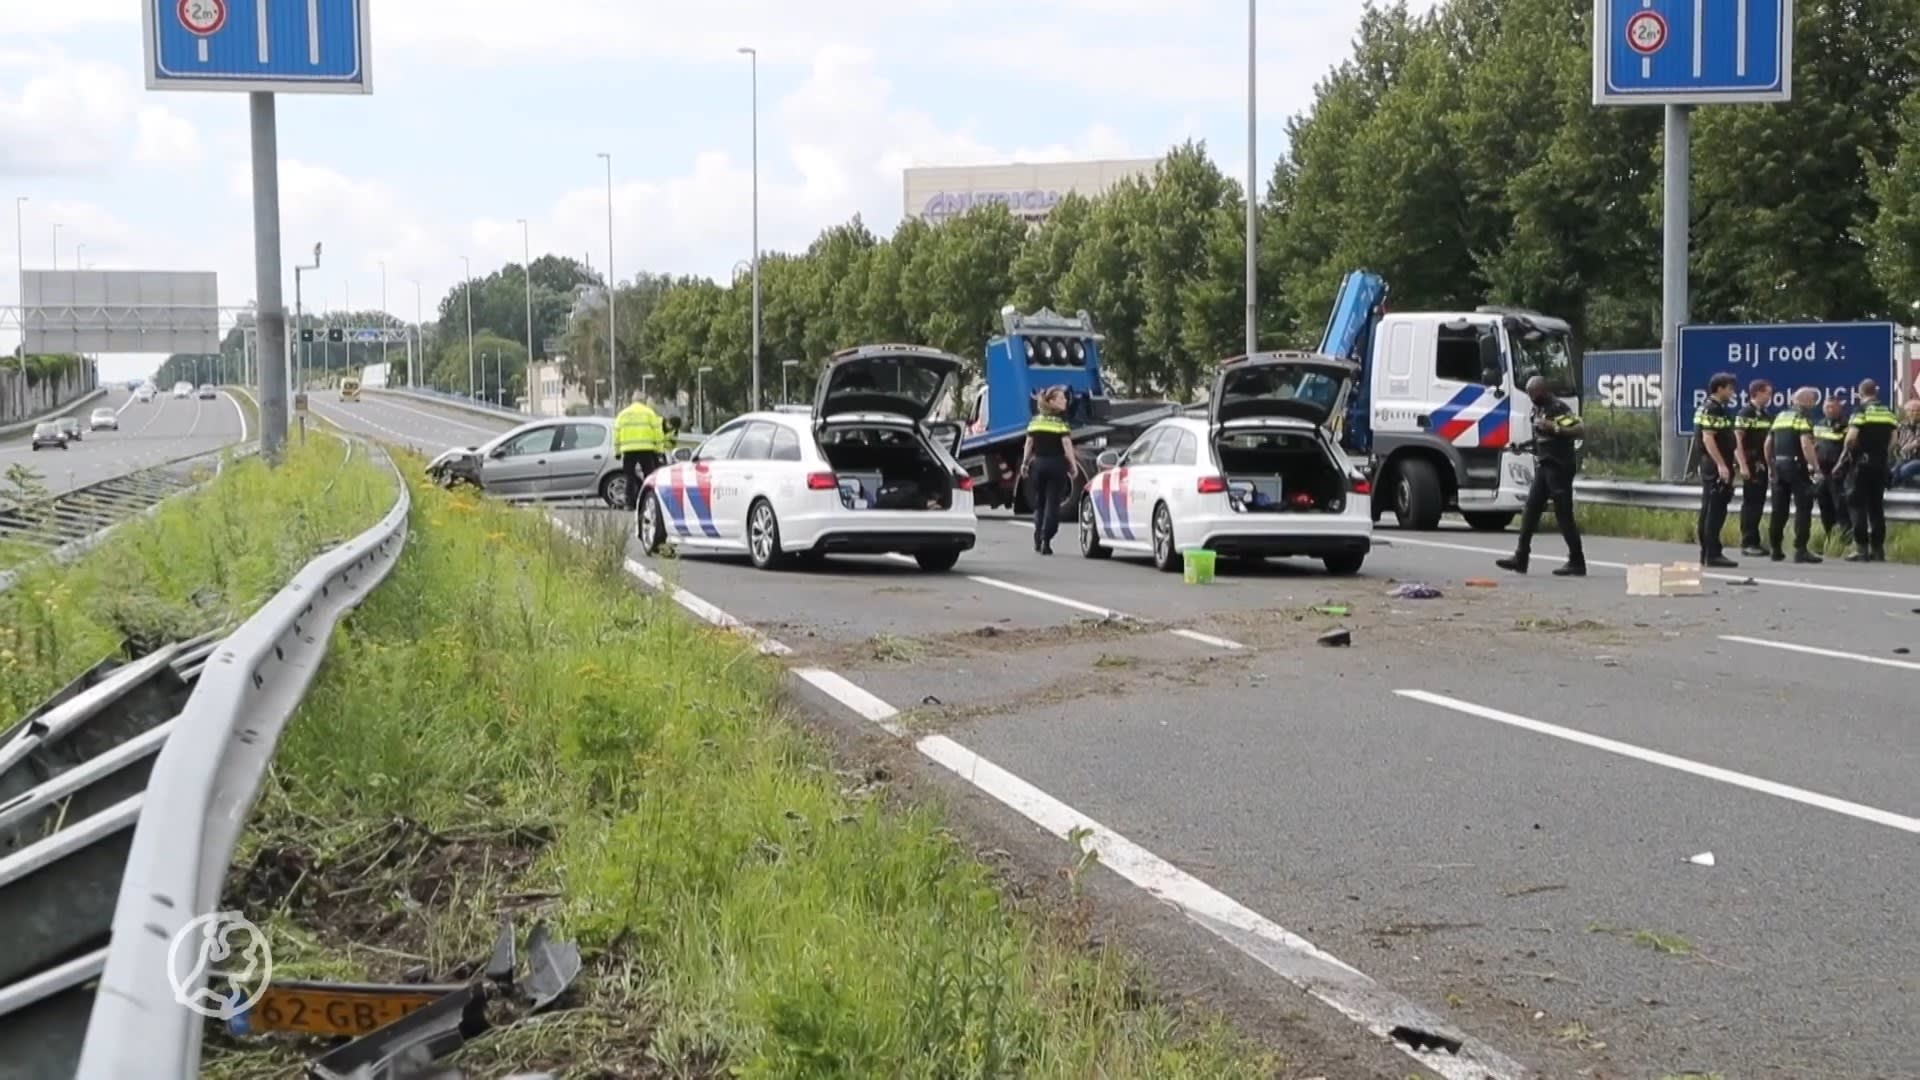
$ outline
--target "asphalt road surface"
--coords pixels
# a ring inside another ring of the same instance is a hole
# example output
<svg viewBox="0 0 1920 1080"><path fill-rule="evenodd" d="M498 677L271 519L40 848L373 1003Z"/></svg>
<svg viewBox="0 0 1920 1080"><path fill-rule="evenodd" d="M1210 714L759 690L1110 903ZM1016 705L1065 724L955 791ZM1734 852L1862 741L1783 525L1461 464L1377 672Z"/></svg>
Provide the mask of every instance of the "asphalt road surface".
<svg viewBox="0 0 1920 1080"><path fill-rule="evenodd" d="M231 445L251 435L237 402L224 391L211 401L193 397L179 400L162 393L146 404L138 402L121 386L89 402L75 413L84 428L94 408L108 408L118 413L120 430L84 431L82 439L66 448L33 450L29 433L0 442L0 478L16 463L36 472L45 488L55 494L141 469ZM0 481L0 493L10 489Z"/></svg>
<svg viewBox="0 0 1920 1080"><path fill-rule="evenodd" d="M1284 561L1191 587L1134 559L1083 560L1068 525L1050 558L1033 553L1028 523L985 515L978 546L949 574L926 574L896 559L833 559L821 571L756 572L742 559L641 559L681 588L791 647L790 663L833 672L905 714L894 722L912 733L938 732L1376 980L1389 991L1528 1066L1559 1076L1920 1077L1910 1026L1920 1014L1920 783L1920 655L1920 572L1908 567L1749 563L1712 581L1704 598L1626 597L1624 565L1688 557L1677 545L1589 538L1590 578L1551 579L1558 537L1541 539L1532 576L1505 575L1491 566L1511 537L1385 531L1362 576L1341 580ZM373 400L320 410L354 428L436 449L506 425ZM1401 581L1438 586L1438 599L1390 599ZM1317 646L1322 631L1350 628L1350 648Z"/></svg>

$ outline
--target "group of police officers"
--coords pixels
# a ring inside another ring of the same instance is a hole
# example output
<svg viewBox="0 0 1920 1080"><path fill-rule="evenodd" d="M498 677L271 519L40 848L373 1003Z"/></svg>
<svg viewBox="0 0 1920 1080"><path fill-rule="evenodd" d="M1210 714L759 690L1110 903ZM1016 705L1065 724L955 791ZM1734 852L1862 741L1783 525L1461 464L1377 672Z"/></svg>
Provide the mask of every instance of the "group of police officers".
<svg viewBox="0 0 1920 1080"><path fill-rule="evenodd" d="M1737 377L1721 372L1710 380L1707 397L1694 414L1702 490L1697 532L1703 564L1728 569L1737 565L1723 550L1721 537L1736 481L1741 487L1740 538L1742 555L1782 561L1788 557L1783 548L1788 513L1794 515L1793 562L1807 564L1823 561L1808 549L1813 511L1817 504L1824 528L1850 545L1847 562L1884 561L1886 536L1884 497L1890 481L1893 438L1900 420L1880 398L1880 386L1869 378L1858 385L1851 415L1837 398L1829 397L1822 408L1820 391L1801 387L1786 408L1773 412L1774 386L1762 378L1748 384L1746 402L1736 409ZM1773 510L1763 546L1760 526L1769 495Z"/></svg>

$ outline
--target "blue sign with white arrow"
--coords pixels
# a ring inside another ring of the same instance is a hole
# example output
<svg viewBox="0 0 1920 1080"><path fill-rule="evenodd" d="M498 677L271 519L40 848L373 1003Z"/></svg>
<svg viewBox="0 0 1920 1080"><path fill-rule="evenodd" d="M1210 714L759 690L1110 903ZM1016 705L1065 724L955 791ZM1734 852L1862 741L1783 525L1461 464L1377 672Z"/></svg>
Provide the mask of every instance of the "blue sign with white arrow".
<svg viewBox="0 0 1920 1080"><path fill-rule="evenodd" d="M1773 406L1786 407L1795 391L1805 386L1820 390L1823 401L1832 396L1851 408L1857 384L1870 377L1880 385L1882 400L1891 400L1897 381L1895 330L1893 323L1812 323L1806 324L1705 325L1680 327L1678 430L1681 435L1693 435L1693 412L1706 398L1707 385L1715 373L1727 372L1739 380L1738 400L1746 400L1746 387L1755 379L1766 379L1773 386Z"/></svg>
<svg viewBox="0 0 1920 1080"><path fill-rule="evenodd" d="M158 90L200 90L311 93L371 93L368 0L145 0L144 11L148 89Z"/></svg>
<svg viewBox="0 0 1920 1080"><path fill-rule="evenodd" d="M1696 104L1790 101L1793 29L1793 0L1594 0L1594 104Z"/></svg>

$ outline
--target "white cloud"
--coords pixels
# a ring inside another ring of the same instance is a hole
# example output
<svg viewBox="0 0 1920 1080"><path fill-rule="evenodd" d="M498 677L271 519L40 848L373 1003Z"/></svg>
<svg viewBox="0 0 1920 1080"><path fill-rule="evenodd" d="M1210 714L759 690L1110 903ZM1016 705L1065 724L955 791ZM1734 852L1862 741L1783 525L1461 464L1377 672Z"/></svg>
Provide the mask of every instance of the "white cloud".
<svg viewBox="0 0 1920 1080"><path fill-rule="evenodd" d="M23 62L7 66L29 71L16 93L0 96L0 175L55 175L100 170L113 164L120 152L136 107L127 72L103 64L70 62L60 55L27 58L16 55L8 58Z"/></svg>
<svg viewBox="0 0 1920 1080"><path fill-rule="evenodd" d="M202 149L197 130L191 122L164 106L144 105L138 111L138 134L134 154L136 163L146 166L162 168L190 165L202 160Z"/></svg>

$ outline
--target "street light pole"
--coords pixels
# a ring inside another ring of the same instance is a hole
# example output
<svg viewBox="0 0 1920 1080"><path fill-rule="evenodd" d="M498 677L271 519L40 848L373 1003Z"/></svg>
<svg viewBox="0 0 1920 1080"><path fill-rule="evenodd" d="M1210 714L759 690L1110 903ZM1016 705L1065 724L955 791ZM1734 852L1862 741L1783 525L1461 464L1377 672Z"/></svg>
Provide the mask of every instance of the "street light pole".
<svg viewBox="0 0 1920 1080"><path fill-rule="evenodd" d="M52 269L58 272L58 256L59 236L60 232L63 227L63 223L54 223L52 226Z"/></svg>
<svg viewBox="0 0 1920 1080"><path fill-rule="evenodd" d="M526 287L526 314L527 348L525 383L530 416L533 412L534 352L533 294L531 275L530 244L530 226L527 219L519 219L523 229L523 268Z"/></svg>
<svg viewBox="0 0 1920 1080"><path fill-rule="evenodd" d="M788 372L797 365L799 361L790 359L782 362L782 404L786 404L791 402L788 386Z"/></svg>
<svg viewBox="0 0 1920 1080"><path fill-rule="evenodd" d="M1245 243L1246 251L1245 281L1246 301L1245 330L1245 353L1252 356L1257 350L1257 244L1258 197L1256 185L1257 163L1257 130L1256 70L1257 50L1255 0L1248 0L1247 15L1248 56L1247 63L1247 166Z"/></svg>
<svg viewBox="0 0 1920 1080"><path fill-rule="evenodd" d="M388 282L387 265L385 260L381 260L382 298L381 302L382 366L386 367L389 361L386 323L388 318Z"/></svg>
<svg viewBox="0 0 1920 1080"><path fill-rule="evenodd" d="M606 162L607 190L607 230L608 234L607 289L609 316L609 406L617 409L618 396L617 367L617 284L614 268L614 211L611 160L611 153L601 152L596 155ZM589 408L593 405L592 398L591 372L589 368Z"/></svg>
<svg viewBox="0 0 1920 1080"><path fill-rule="evenodd" d="M743 47L738 51L749 56L751 64L752 96L752 321L750 412L760 407L761 321L760 250L758 238L759 222L757 132L757 50L752 47Z"/></svg>
<svg viewBox="0 0 1920 1080"><path fill-rule="evenodd" d="M712 370L711 366L699 366L696 372L696 397L698 405L698 431L704 434L706 430L706 416L703 379L704 374Z"/></svg>
<svg viewBox="0 0 1920 1080"><path fill-rule="evenodd" d="M466 309L467 350L469 354L469 397L477 400L476 390L477 386L473 338L472 301L472 281L470 257L462 256L466 277L464 286Z"/></svg>
<svg viewBox="0 0 1920 1080"><path fill-rule="evenodd" d="M415 348L416 356L411 360L408 384L412 389L419 386L419 368L425 365L424 341L423 296L421 282L412 278L416 291L416 322L414 330Z"/></svg>
<svg viewBox="0 0 1920 1080"><path fill-rule="evenodd" d="M302 306L302 273L309 270L317 271L321 264L322 242L314 245L314 263L310 266L296 266L296 299L295 326L297 331L305 330ZM311 341L306 341L304 349L295 354L290 351L289 357L280 359L282 364L289 367L293 366L292 355L304 354L304 363L301 367L299 384L303 386L311 365Z"/></svg>
<svg viewBox="0 0 1920 1080"><path fill-rule="evenodd" d="M21 314L21 324L22 340L18 357L19 372L18 395L22 418L27 414L26 348L25 348L27 316L24 285L24 246L23 207L30 197L26 196L16 196L16 230L17 284Z"/></svg>

